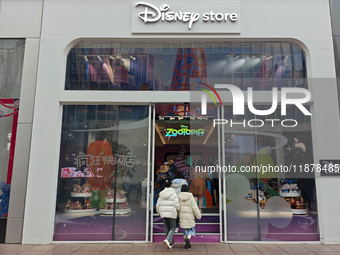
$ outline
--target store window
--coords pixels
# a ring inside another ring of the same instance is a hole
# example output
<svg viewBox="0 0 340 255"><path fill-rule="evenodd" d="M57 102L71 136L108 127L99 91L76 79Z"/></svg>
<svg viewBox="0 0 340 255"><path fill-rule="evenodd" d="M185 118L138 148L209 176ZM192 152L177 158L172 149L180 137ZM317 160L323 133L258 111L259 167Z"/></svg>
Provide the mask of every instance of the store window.
<svg viewBox="0 0 340 255"><path fill-rule="evenodd" d="M6 219L8 215L9 200L10 194L10 187L12 176L15 145L19 106L21 84L24 55L25 40L10 40L2 39L0 42L0 127L0 145L1 149L0 160L0 242L4 242L6 226Z"/></svg>
<svg viewBox="0 0 340 255"><path fill-rule="evenodd" d="M54 241L87 241L110 240L119 241L146 240L146 190L148 138L149 106L111 105L69 105L63 107L63 120L61 138L57 200Z"/></svg>
<svg viewBox="0 0 340 255"><path fill-rule="evenodd" d="M167 102L155 105L155 135L154 148L148 142L148 107L134 105L69 105L63 107L63 122L61 140L57 208L54 240L146 240L146 194L143 190L146 182L147 149L155 150L155 168L150 173L157 180L160 165L174 163L184 174L190 185L191 173L196 167L222 164L233 167L238 173L211 173L198 200L203 213L214 215L204 219L202 226L198 227L198 236L216 240L235 241L310 241L319 240L314 175L310 173L297 174L280 171L274 173L240 172L241 169L263 166L272 167L300 166L313 163L313 153L310 117L303 114L301 110L290 105L285 116L281 115L280 106L267 117L276 121L269 122L262 116L256 116L248 110L243 116L234 116L232 106L233 100L222 102L216 91L212 90L215 84L230 84L243 91L252 88L255 98L265 91L275 93L283 88L307 88L306 58L302 49L291 42L129 42L96 43L85 42L76 45L68 54L65 84L65 90L103 90L196 91L190 94L192 102L181 104ZM153 241L164 241L159 217L153 214ZM270 97L253 104L257 110L268 110L272 101ZM213 98L203 110L201 98L197 99L197 90ZM213 125L213 119L229 120L223 127ZM157 200L158 185L154 184L154 206ZM190 129L190 137L183 135L183 129ZM297 125L285 121L283 117L295 120ZM231 127L229 119L240 124ZM213 228L205 228L212 221ZM126 222L133 223L133 230ZM213 234L205 237L205 233Z"/></svg>
<svg viewBox="0 0 340 255"><path fill-rule="evenodd" d="M255 90L269 90L273 87L307 87L302 78L306 78L305 57L301 48L294 44L286 42L226 43L210 42L181 43L149 42L145 43L129 42L113 43L82 43L75 46L70 52L67 59L67 66L65 90L147 90L160 91L197 90L194 85L205 83L212 84L221 80L229 84L234 84L243 90L251 87Z"/></svg>
<svg viewBox="0 0 340 255"><path fill-rule="evenodd" d="M314 174L311 170L305 170L314 164L312 142L311 121L309 116L303 116L300 110L292 106L287 107L288 118L281 116L279 107L271 116L257 116L247 112L245 120L246 125L233 117L231 107L225 106L224 111L225 119L235 121L234 127L230 127L230 122L224 126L225 164L234 167L236 172L230 171L225 174L226 181L225 186L227 201L227 239L231 241L315 241L319 240L316 193ZM268 109L268 106L258 105L257 109ZM269 123L266 119L276 119L275 124ZM295 123L293 119L299 123L294 127Z"/></svg>

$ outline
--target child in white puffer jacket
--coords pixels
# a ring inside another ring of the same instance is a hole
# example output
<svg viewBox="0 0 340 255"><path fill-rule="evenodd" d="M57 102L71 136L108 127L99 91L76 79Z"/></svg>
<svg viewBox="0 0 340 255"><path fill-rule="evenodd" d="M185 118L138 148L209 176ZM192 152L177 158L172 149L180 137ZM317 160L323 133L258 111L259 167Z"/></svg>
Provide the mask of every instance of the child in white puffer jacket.
<svg viewBox="0 0 340 255"><path fill-rule="evenodd" d="M168 179L165 183L165 187L163 191L160 192L158 202L157 200L156 208L157 214L158 212L160 216L163 220L166 238L163 242L166 248L170 250L174 244L174 240L173 236L176 228L176 221L179 209L180 209L179 200L174 189L171 187L171 183Z"/></svg>
<svg viewBox="0 0 340 255"><path fill-rule="evenodd" d="M185 178L184 180L184 176L183 173L178 170L176 173L175 178L176 179L172 180L172 185L171 185L175 190L178 197L180 193L182 185L186 185L189 186ZM176 228L175 233L178 233L179 221L179 217L178 215L176 222Z"/></svg>
<svg viewBox="0 0 340 255"><path fill-rule="evenodd" d="M189 188L187 185L183 185L181 189L181 193L179 194L179 198L180 208L179 215L180 225L184 232L185 249L191 248L190 240L191 236L195 236L196 233L195 228L195 215L197 219L201 219L201 213L194 198L192 193L189 192Z"/></svg>

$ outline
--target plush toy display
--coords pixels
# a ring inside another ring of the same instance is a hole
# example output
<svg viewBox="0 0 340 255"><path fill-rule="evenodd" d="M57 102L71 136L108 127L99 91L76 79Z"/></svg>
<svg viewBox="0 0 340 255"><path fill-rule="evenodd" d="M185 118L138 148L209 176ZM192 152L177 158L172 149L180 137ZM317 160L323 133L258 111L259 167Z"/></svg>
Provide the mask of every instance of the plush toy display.
<svg viewBox="0 0 340 255"><path fill-rule="evenodd" d="M86 183L82 185L76 184L73 185L73 190L70 195L73 199L67 199L65 206L65 212L68 213L75 213L73 212L80 213L85 213L90 211L94 211L97 209L92 207L92 204L90 199L92 195L91 190L91 185Z"/></svg>
<svg viewBox="0 0 340 255"><path fill-rule="evenodd" d="M98 210L104 214L113 214L113 210L114 208L115 210L115 215L126 215L131 212L131 208L129 208L128 203L126 196L127 192L123 190L120 190L116 192L116 199L114 202L114 194L114 190L108 189L106 198L105 200L105 204ZM114 203L115 201L116 203L115 209L114 207Z"/></svg>
<svg viewBox="0 0 340 255"><path fill-rule="evenodd" d="M91 203L89 199L86 199L84 203L84 209L91 209L92 207L91 208Z"/></svg>
<svg viewBox="0 0 340 255"><path fill-rule="evenodd" d="M74 210L79 210L83 209L83 208L82 204L78 201L77 200L74 204Z"/></svg>
<svg viewBox="0 0 340 255"><path fill-rule="evenodd" d="M308 210L306 208L305 204L301 195L301 191L299 190L298 181L294 179L290 180L286 179L283 179L279 181L281 185L280 192L280 196L284 198L288 203L292 209L293 216L294 215L303 215L307 214Z"/></svg>
<svg viewBox="0 0 340 255"><path fill-rule="evenodd" d="M69 199L67 199L66 206L64 207L68 210L71 210L72 206L72 201Z"/></svg>
<svg viewBox="0 0 340 255"><path fill-rule="evenodd" d="M106 198L109 199L113 199L114 195L114 190L109 189L107 193L107 194Z"/></svg>
<svg viewBox="0 0 340 255"><path fill-rule="evenodd" d="M290 183L290 191L294 193L295 193L299 192L299 188L296 180L291 180Z"/></svg>
<svg viewBox="0 0 340 255"><path fill-rule="evenodd" d="M89 184L84 184L82 187L82 193L91 193L91 185Z"/></svg>
<svg viewBox="0 0 340 255"><path fill-rule="evenodd" d="M300 191L297 182L298 181L294 179L292 180L282 179L280 182L281 186L280 191L280 193L289 194L289 193L293 193L300 196Z"/></svg>
<svg viewBox="0 0 340 255"><path fill-rule="evenodd" d="M258 189L257 190L256 187L257 186L251 185L251 188L248 194L247 199L252 201L256 203L257 203L257 196L259 200L259 204L262 209L264 209L267 199L264 190L264 186L262 185L258 185ZM258 197L257 195L257 191L258 190Z"/></svg>
<svg viewBox="0 0 340 255"><path fill-rule="evenodd" d="M82 193L82 187L80 185L76 184L74 184L73 187L73 193L76 194Z"/></svg>
<svg viewBox="0 0 340 255"><path fill-rule="evenodd" d="M290 185L287 180L281 180L280 182L281 186L280 191L283 193L289 193L290 191Z"/></svg>

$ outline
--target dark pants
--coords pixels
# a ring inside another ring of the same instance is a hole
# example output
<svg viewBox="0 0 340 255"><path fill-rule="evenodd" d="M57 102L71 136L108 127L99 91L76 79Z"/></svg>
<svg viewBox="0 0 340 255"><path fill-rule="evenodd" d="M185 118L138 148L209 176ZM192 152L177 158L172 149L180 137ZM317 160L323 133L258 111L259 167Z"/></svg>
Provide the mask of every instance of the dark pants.
<svg viewBox="0 0 340 255"><path fill-rule="evenodd" d="M174 243L174 239L173 238L174 232L176 228L176 219L167 218L163 218L164 227L166 238L170 243L172 245Z"/></svg>

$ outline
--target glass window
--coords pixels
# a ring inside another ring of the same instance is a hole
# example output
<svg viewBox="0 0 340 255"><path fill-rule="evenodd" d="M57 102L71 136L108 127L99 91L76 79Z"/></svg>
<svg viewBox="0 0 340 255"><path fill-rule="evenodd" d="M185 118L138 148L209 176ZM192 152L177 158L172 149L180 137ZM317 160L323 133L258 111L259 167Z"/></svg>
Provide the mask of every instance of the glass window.
<svg viewBox="0 0 340 255"><path fill-rule="evenodd" d="M12 176L14 155L16 135L18 116L22 73L24 57L25 40L15 40L1 39L0 42L0 127L1 125L0 134L0 147L1 151L0 158L0 218L7 217L9 203L10 187Z"/></svg>
<svg viewBox="0 0 340 255"><path fill-rule="evenodd" d="M225 155L226 166L232 166L235 171L230 171L225 174L226 179L225 186L227 201L227 238L231 241L315 241L319 240L316 193L314 172L304 170L306 165L310 166L314 164L310 117L299 118L301 111L291 105L287 111L291 115L286 117L281 116L279 106L276 112L266 118L249 113L245 115L245 122L239 120L233 124L232 108L227 105L224 109L225 120L229 122L224 125ZM256 109L268 109L268 106L260 106ZM286 119L295 119L298 123L291 121ZM274 123L267 119L275 119Z"/></svg>
<svg viewBox="0 0 340 255"><path fill-rule="evenodd" d="M297 45L287 42L267 42L245 43L209 42L181 43L147 42L133 43L84 43L76 45L69 53L67 60L65 90L151 90L158 91L175 90L196 90L195 85L203 83L213 84L221 82L234 84L244 90L251 86L255 90L269 90L273 87L306 87L302 79L306 78L305 57L303 51Z"/></svg>
<svg viewBox="0 0 340 255"><path fill-rule="evenodd" d="M2 39L0 42L0 98L5 99L12 98L16 99L20 98L20 94L22 75L22 71L24 58L25 40L16 40Z"/></svg>
<svg viewBox="0 0 340 255"><path fill-rule="evenodd" d="M125 241L146 239L146 191L148 134L149 118L149 106L86 105L71 105L63 107L63 117L60 154L54 241L80 241L114 240Z"/></svg>
<svg viewBox="0 0 340 255"><path fill-rule="evenodd" d="M263 166L279 168L313 163L310 118L294 107L288 106L285 118L295 120L299 124L292 127L293 122L284 120L279 108L265 118L248 111L242 116L233 114L232 101L222 102L219 95L214 89L214 84L231 84L244 91L251 87L254 91L270 91L274 88L292 87L307 88L305 55L301 48L291 42L131 42L97 43L79 43L68 53L65 86L65 90L115 90L192 91L190 104L155 104L155 134L154 205L162 188L161 165L169 165L169 172L180 169L192 189L197 169L209 169L209 175L196 177L204 189L195 195L202 213L211 213L197 229L199 235L211 233L210 237L219 240L219 221L224 225L228 241L288 241L293 240L304 241L319 240L316 205L314 175L308 173L298 174L281 171L272 173L240 170L258 168ZM54 240L145 240L145 194L142 186L146 176L147 144L148 112L145 106L80 105L64 107L57 210ZM163 241L159 216L153 215L153 241ZM228 170L226 174L212 171L222 160ZM269 109L268 102L258 104L255 100L254 108L258 110ZM212 124L216 118L224 118L223 129ZM116 214L119 209L128 210L126 218ZM136 224L133 231L125 224L125 219ZM131 155L135 156L133 164L124 165ZM215 104L206 101L208 93ZM221 210L228 220L220 219ZM84 196L84 188L91 191ZM126 172L130 174L128 180L124 177ZM266 119L276 119L272 123ZM209 222L213 222L212 226L207 227ZM207 106L202 107L204 99ZM255 97L262 93L253 93Z"/></svg>

